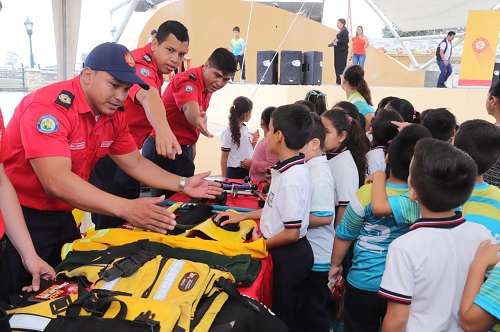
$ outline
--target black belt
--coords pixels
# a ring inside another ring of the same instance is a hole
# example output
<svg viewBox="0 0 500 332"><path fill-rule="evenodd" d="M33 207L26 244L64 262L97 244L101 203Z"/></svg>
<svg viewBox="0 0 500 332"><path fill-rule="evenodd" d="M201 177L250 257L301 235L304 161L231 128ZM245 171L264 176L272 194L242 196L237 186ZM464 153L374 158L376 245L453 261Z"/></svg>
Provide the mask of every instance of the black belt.
<svg viewBox="0 0 500 332"><path fill-rule="evenodd" d="M4 236L1 240L0 238L0 253L4 251L6 248L7 241L5 237Z"/></svg>

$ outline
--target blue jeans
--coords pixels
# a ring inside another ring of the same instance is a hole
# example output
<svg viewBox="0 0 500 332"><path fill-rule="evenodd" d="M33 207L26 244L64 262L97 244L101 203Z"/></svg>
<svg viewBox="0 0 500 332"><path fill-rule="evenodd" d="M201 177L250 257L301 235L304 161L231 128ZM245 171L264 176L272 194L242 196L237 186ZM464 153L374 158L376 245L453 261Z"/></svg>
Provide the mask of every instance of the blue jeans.
<svg viewBox="0 0 500 332"><path fill-rule="evenodd" d="M444 84L452 73L453 71L451 63L452 62L448 60L448 64L446 67L444 64L444 60L441 60L437 62L440 70L441 72L439 76L437 84L440 85L440 84Z"/></svg>
<svg viewBox="0 0 500 332"><path fill-rule="evenodd" d="M364 68L364 66L366 58L366 54L353 54L352 58L353 62L354 65L358 65Z"/></svg>
<svg viewBox="0 0 500 332"><path fill-rule="evenodd" d="M245 70L246 64L246 62L244 58L244 55L235 55L236 58L240 68L241 74L241 78L242 80L246 80ZM234 79L235 74L233 72L233 76L232 74L231 78L233 81Z"/></svg>

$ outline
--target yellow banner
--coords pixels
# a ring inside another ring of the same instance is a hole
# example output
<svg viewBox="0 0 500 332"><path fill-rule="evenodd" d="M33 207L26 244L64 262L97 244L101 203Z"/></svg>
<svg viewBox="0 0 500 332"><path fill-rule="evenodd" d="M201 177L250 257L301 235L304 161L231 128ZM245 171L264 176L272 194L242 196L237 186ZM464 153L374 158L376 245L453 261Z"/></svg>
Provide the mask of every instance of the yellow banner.
<svg viewBox="0 0 500 332"><path fill-rule="evenodd" d="M463 50L459 81L458 86L491 86L493 71L496 59L496 52L499 38L500 24L500 11L491 10L489 11L469 11Z"/></svg>

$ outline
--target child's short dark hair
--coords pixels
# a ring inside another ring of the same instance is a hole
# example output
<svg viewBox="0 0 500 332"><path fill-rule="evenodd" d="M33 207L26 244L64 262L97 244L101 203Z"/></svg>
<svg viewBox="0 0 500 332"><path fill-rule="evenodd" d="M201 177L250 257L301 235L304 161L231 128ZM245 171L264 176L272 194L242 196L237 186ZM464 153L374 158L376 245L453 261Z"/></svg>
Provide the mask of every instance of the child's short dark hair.
<svg viewBox="0 0 500 332"><path fill-rule="evenodd" d="M451 138L456 128L457 123L455 116L451 112L444 108L439 108L435 109L429 109L422 112L422 123L431 133L433 138L436 138L448 142Z"/></svg>
<svg viewBox="0 0 500 332"><path fill-rule="evenodd" d="M475 120L470 120L462 123L454 138L454 145L458 148L469 154L475 161L478 167L478 174L481 175L487 171L497 162L500 157L500 128L497 126L484 120L477 119Z"/></svg>
<svg viewBox="0 0 500 332"><path fill-rule="evenodd" d="M269 106L264 109L261 115L261 119L262 119L266 128L269 129L269 125L271 117L272 112L277 108L273 106Z"/></svg>
<svg viewBox="0 0 500 332"><path fill-rule="evenodd" d="M387 148L391 142L398 133L398 127L390 122L395 121L402 122L403 120L400 114L396 110L383 109L375 116L372 122L372 147L381 147Z"/></svg>
<svg viewBox="0 0 500 332"><path fill-rule="evenodd" d="M410 170L411 174L410 185L416 192L419 198L419 203L427 208L430 212L445 212L460 206L467 201L475 185L477 176L477 167L475 162L468 154L448 143L434 138L426 138L421 140L416 144L413 159Z"/></svg>
<svg viewBox="0 0 500 332"><path fill-rule="evenodd" d="M233 29L233 31L235 31L240 32L240 28L237 26L236 25Z"/></svg>
<svg viewBox="0 0 500 332"><path fill-rule="evenodd" d="M305 100L299 100L294 103L294 104L301 105L311 112L315 112L315 106L312 102Z"/></svg>
<svg viewBox="0 0 500 332"><path fill-rule="evenodd" d="M308 141L312 127L312 120L311 113L302 106L294 104L284 105L277 108L272 112L271 117L273 122L274 132L281 131L284 137L286 146L292 150L300 150Z"/></svg>
<svg viewBox="0 0 500 332"><path fill-rule="evenodd" d="M319 139L320 143L320 147L322 151L323 150L325 141L326 133L325 127L324 126L319 115L315 113L311 113L312 121L312 128L308 141L310 141L315 138Z"/></svg>
<svg viewBox="0 0 500 332"><path fill-rule="evenodd" d="M156 35L156 39L158 40L158 44L162 43L167 39L170 34L172 34L181 42L189 42L189 37L187 28L181 23L173 20L169 20L162 23L159 27L157 32L156 30L151 31L151 35L155 31Z"/></svg>
<svg viewBox="0 0 500 332"><path fill-rule="evenodd" d="M430 138L432 137L429 131L421 125L417 124L412 124L405 127L397 134L388 147L388 155L389 161L388 168L390 169L391 175L400 180L407 181L409 174L409 167L414 151L414 147L418 141L424 138Z"/></svg>
<svg viewBox="0 0 500 332"><path fill-rule="evenodd" d="M237 70L237 62L236 58L232 52L225 48L217 48L210 56L208 60L209 65L212 67L222 71L223 75L234 74Z"/></svg>

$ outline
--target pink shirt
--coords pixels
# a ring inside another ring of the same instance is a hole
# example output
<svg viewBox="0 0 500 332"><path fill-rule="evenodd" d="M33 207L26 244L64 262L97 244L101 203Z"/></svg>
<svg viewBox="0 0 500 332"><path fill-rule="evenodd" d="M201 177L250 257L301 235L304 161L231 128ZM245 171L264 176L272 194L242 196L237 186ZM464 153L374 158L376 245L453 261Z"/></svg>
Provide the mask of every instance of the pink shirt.
<svg viewBox="0 0 500 332"><path fill-rule="evenodd" d="M267 168L272 167L278 162L278 156L270 152L269 150L267 138L264 138L259 142L255 148L252 159L252 163L250 169L250 173L249 175L252 180L257 181L266 180L265 171Z"/></svg>

